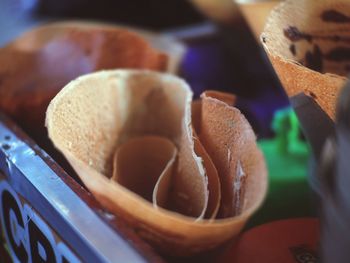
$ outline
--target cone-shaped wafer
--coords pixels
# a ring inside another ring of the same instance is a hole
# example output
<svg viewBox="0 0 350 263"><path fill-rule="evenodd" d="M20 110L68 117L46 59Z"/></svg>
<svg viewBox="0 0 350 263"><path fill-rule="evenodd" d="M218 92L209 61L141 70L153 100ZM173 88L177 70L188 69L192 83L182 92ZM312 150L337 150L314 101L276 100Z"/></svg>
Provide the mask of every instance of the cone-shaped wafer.
<svg viewBox="0 0 350 263"><path fill-rule="evenodd" d="M87 57L92 57L91 61L96 63L96 69L105 69L118 68L118 65L125 67L124 63L128 63L127 67L145 68L173 72L177 71L178 64L185 51L185 46L172 37L159 35L150 31L118 25L104 23L80 21L68 21L45 24L33 29L16 39L9 45L18 50L36 52L50 43L58 41L64 42L70 47L72 43L78 45ZM123 51L124 54L118 54Z"/></svg>
<svg viewBox="0 0 350 263"><path fill-rule="evenodd" d="M346 80L345 76L350 72L350 2L346 0L287 0L276 7L269 16L263 33L261 39L272 63L281 81L289 96L302 92L314 98L317 103L326 111L328 115L334 119L336 99L340 91Z"/></svg>
<svg viewBox="0 0 350 263"><path fill-rule="evenodd" d="M103 69L132 68L149 69L163 71L168 70L168 56L152 48L151 44L158 47L166 40L146 33L138 34L127 29L109 25L83 22L60 22L39 26L24 34L11 43L0 49L0 109L12 117L37 139L42 139L45 133L44 128L45 112L50 101L63 86L80 75ZM174 60L170 59L171 69L175 69ZM149 42L143 39L144 34ZM182 49L177 46L176 50Z"/></svg>
<svg viewBox="0 0 350 263"><path fill-rule="evenodd" d="M185 82L175 76L147 71L118 70L100 72L80 77L63 88L49 105L46 122L50 138L58 149L66 156L85 184L94 195L106 208L124 218L144 238L159 249L170 254L181 255L188 255L212 248L237 235L250 215L260 205L265 194L267 185L265 164L262 156L255 143L255 137L249 125L238 111L217 99L212 102L225 114L217 116L219 123L224 122L229 124L226 128L235 129L243 148L236 151L229 144L230 150L235 151L227 161L238 160L234 165L243 168L237 173L239 178L244 172L245 178L244 190L239 203L240 211L235 211L236 215L223 219L204 219L205 216L211 218L218 210L217 205L208 205L211 187L206 185L214 180L214 189L218 187L218 180L207 178L206 169L210 170L215 163L202 146L196 148L195 135L191 123L191 91ZM122 164L124 172L121 176L127 176L127 165L147 164L153 162L157 167L144 167L145 175L150 171L151 183L144 186L148 188L144 193L133 179L143 177L137 174L141 170L130 168L131 174L136 176L118 184L117 174L112 178L112 166L114 153L127 155L121 158L116 157L117 161L125 162L130 159L129 164ZM151 140L162 141L163 146L159 145L153 147L153 151L164 151L162 158L155 153L145 156L146 162L141 160L134 163L128 156L139 147L143 147L142 153L135 153L136 159L147 153ZM154 184L153 201L157 198L157 191L161 206L151 202L149 186ZM209 127L211 122L203 114L199 123L202 127ZM227 130L212 129L217 131L217 138L226 138ZM174 150L171 145L177 148L177 160L172 162ZM203 113L207 112L204 101L200 106ZM240 117L231 120L232 111ZM210 105L210 111L216 111L216 106ZM220 200L216 192L216 202ZM209 215L205 214L210 209Z"/></svg>

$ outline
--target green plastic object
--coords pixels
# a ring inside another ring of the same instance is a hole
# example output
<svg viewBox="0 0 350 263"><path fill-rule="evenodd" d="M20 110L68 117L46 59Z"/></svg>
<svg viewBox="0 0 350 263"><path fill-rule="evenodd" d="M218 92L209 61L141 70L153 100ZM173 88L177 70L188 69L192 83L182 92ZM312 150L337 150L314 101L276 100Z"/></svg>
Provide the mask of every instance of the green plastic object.
<svg viewBox="0 0 350 263"><path fill-rule="evenodd" d="M265 139L258 142L259 147L263 151L267 164L269 176L269 188L267 196L263 205L248 224L248 228L265 223L282 219L300 217L314 216L315 214L312 197L312 192L307 180L308 166L310 151L308 144L303 140L297 117L291 108L287 108L276 112L273 120L272 127L276 136L272 139Z"/></svg>

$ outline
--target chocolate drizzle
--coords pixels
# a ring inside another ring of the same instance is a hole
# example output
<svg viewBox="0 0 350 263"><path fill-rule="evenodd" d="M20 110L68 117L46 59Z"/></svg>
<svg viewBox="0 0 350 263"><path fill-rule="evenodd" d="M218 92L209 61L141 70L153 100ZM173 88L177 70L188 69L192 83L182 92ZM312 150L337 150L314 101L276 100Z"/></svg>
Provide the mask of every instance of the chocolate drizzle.
<svg viewBox="0 0 350 263"><path fill-rule="evenodd" d="M297 42L302 40L306 40L311 43L314 39L331 41L336 42L341 42L350 43L350 38L349 36L329 35L320 35L302 32L297 27L293 26L289 26L283 31L286 38L293 42Z"/></svg>
<svg viewBox="0 0 350 263"><path fill-rule="evenodd" d="M302 40L304 40L304 39L310 42L312 41L313 36L309 34L301 32L297 27L293 26L289 26L288 28L284 29L284 33L285 37L287 37L290 41L295 42Z"/></svg>
<svg viewBox="0 0 350 263"><path fill-rule="evenodd" d="M322 60L323 55L321 50L318 45L314 45L314 48L312 52L310 51L307 52L305 56L305 66L313 70L321 72L323 69L323 58Z"/></svg>
<svg viewBox="0 0 350 263"><path fill-rule="evenodd" d="M336 10L325 10L321 15L321 19L326 22L341 23L350 23L350 17Z"/></svg>
<svg viewBox="0 0 350 263"><path fill-rule="evenodd" d="M289 48L291 53L295 58L297 55L297 46L295 42L306 41L311 45L311 49L306 52L304 58L298 61L307 67L313 70L321 72L324 70L324 64L325 60L332 62L343 62L347 64L343 66L346 71L350 70L350 59L350 36L350 31L343 29L328 29L326 30L321 28L316 31L302 31L296 26L288 26L283 31L285 37L291 41ZM350 23L350 16L334 9L330 9L322 12L320 16L323 22L341 24ZM324 41L333 42L336 47L328 46L327 51L322 50L322 45L319 45L318 41Z"/></svg>
<svg viewBox="0 0 350 263"><path fill-rule="evenodd" d="M343 47L340 47L333 49L328 52L328 53L324 55L324 58L328 60L337 62L348 61L350 60L350 48Z"/></svg>
<svg viewBox="0 0 350 263"><path fill-rule="evenodd" d="M318 44L313 44L313 51L307 51L305 55L304 62L305 66L311 69L322 72L323 68L323 58L329 61L338 62L350 61L350 48L346 47L337 47L332 49L328 52L324 54ZM313 40L322 40L336 42L340 42L350 44L350 36L328 35L322 35L307 33L300 31L297 27L293 26L289 26L283 31L286 38L287 38L292 42L289 49L293 56L296 56L296 49L295 42L304 40L309 42L310 44L313 43ZM325 16L329 19L330 10ZM337 21L341 20L339 16Z"/></svg>
<svg viewBox="0 0 350 263"><path fill-rule="evenodd" d="M296 48L294 44L291 44L289 48L291 53L294 55L292 56L296 56Z"/></svg>
<svg viewBox="0 0 350 263"><path fill-rule="evenodd" d="M320 48L317 44L315 44L313 50L314 51L310 51L306 52L305 57L305 66L311 69L321 72L323 69L323 59L330 61L337 62L345 62L350 61L350 48L342 47L335 48L326 53L323 53Z"/></svg>

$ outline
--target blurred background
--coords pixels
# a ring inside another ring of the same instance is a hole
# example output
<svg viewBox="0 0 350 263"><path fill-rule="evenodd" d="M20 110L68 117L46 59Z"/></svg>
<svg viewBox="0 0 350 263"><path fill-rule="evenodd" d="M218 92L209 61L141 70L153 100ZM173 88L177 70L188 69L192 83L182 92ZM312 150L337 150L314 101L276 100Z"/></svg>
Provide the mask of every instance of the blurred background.
<svg viewBox="0 0 350 263"><path fill-rule="evenodd" d="M106 22L146 29L158 33L173 36L186 45L186 51L178 70L179 74L189 82L197 95L206 89L217 89L231 92L241 96L246 100L239 104L249 118L259 138L268 137L273 135L270 125L274 111L279 108L285 107L288 102L273 72L267 59L258 42L258 37L268 10L278 2L274 1L264 1L253 4L249 1L237 1L238 5L231 0L178 0L168 1L156 0L138 1L134 0L126 1L102 0L97 1L75 0L0 0L0 46L3 46L21 33L35 26L49 21L68 20L89 20ZM244 17L254 17L252 27L249 27ZM256 15L260 14L261 18Z"/></svg>

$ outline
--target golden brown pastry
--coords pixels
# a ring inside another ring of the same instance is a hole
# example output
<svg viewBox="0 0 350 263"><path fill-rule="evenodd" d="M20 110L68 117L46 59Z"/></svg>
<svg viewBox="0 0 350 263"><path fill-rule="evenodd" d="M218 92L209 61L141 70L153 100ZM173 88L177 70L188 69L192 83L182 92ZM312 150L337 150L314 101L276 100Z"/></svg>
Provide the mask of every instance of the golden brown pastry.
<svg viewBox="0 0 350 263"><path fill-rule="evenodd" d="M334 119L336 100L339 92L347 80L346 76L350 71L350 2L346 0L322 0L318 1L302 0L286 0L279 5L271 12L261 38L264 47L285 89L289 96L302 92L312 97L330 117Z"/></svg>
<svg viewBox="0 0 350 263"><path fill-rule="evenodd" d="M46 123L49 135L56 148L63 153L84 183L102 205L128 222L138 234L163 252L175 255L189 255L213 248L237 235L253 212L260 206L266 192L267 184L267 174L264 159L256 144L255 134L246 119L233 105L235 99L233 95L217 92L205 92L199 101L192 103L192 92L183 80L173 75L143 70L115 70L98 72L80 77L66 85L51 102L47 110Z"/></svg>
<svg viewBox="0 0 350 263"><path fill-rule="evenodd" d="M100 24L69 22L55 23L38 27L24 34L8 45L0 49L0 109L13 118L33 136L40 141L44 136L45 132L44 125L45 111L50 101L59 91L68 82L81 75L103 69L130 68L149 69L163 71L167 70L167 55L152 48L141 36L126 29Z"/></svg>

